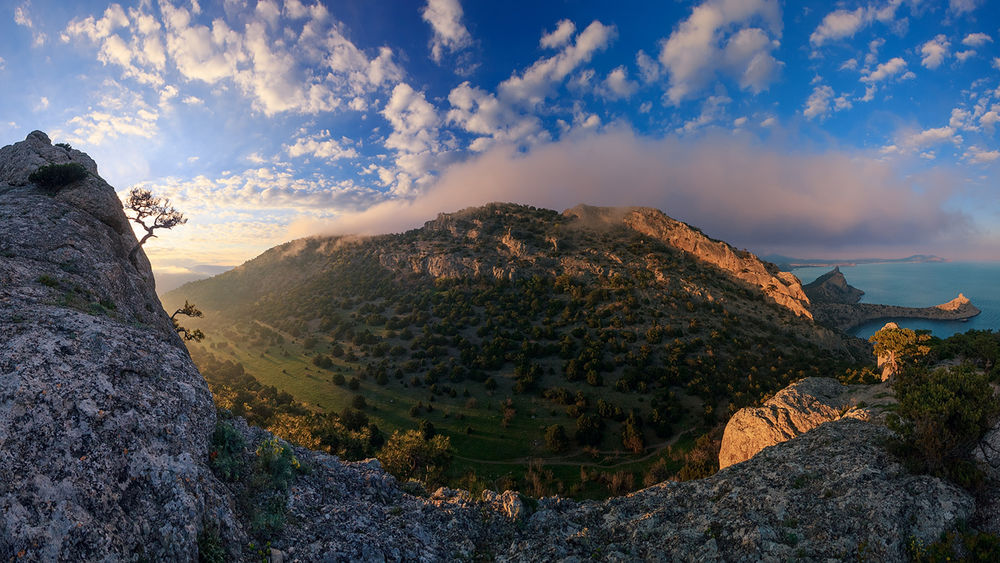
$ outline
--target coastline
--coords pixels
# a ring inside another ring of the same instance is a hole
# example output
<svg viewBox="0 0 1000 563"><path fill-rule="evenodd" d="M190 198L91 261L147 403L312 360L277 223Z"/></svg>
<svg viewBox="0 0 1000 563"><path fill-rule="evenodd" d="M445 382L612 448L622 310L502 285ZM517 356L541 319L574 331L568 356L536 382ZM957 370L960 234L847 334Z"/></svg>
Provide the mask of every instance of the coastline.
<svg viewBox="0 0 1000 563"><path fill-rule="evenodd" d="M957 298L947 303L935 306L921 308L879 304L861 303L813 303L812 310L817 321L845 332L850 333L866 323L883 320L910 319L952 321L966 321L980 314L980 310L961 294Z"/></svg>

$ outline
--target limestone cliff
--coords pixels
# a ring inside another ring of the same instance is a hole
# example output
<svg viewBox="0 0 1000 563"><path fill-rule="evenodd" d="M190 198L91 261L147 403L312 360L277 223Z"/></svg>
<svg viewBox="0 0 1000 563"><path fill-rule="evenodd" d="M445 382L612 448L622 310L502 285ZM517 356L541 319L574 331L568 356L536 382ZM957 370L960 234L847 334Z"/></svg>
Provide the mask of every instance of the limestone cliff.
<svg viewBox="0 0 1000 563"><path fill-rule="evenodd" d="M0 149L0 442L0 559L38 561L195 561L199 555L198 535L208 528L217 530L228 561L260 561L234 487L217 479L209 467L211 437L217 417L208 390L156 299L149 267L141 252L134 263L127 258L135 239L114 193L83 153L52 146L44 134L35 132L23 142ZM494 559L512 561L679 559L728 560L848 558L863 550L878 560L902 560L908 538L930 541L973 514L970 495L936 478L909 475L881 446L885 430L864 422L847 420L821 426L702 481L661 484L625 497L597 503L542 498L533 511L513 493L489 493L477 500L460 491L440 490L425 497L406 494L375 460L346 464L328 455L295 447L296 457L311 470L297 477L287 492L287 524L269 534L271 560L313 561ZM34 166L65 161L84 162L92 175L49 196L26 180ZM238 420L232 422L247 444L239 456L247 466L256 462L255 446L271 436Z"/></svg>

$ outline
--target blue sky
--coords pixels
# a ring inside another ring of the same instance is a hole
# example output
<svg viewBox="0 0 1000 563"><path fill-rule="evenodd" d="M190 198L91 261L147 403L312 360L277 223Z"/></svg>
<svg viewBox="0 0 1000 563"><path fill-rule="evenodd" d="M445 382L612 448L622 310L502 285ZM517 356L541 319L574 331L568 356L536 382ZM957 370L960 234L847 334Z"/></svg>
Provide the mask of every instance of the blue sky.
<svg viewBox="0 0 1000 563"><path fill-rule="evenodd" d="M183 273L204 264L235 265L276 244L310 234L397 231L420 225L437 214L491 201L513 201L561 209L581 202L608 205L652 205L743 248L821 257L935 253L954 259L1000 259L1000 208L997 195L1000 166L1000 8L983 0L884 0L869 2L779 2L770 0L489 2L464 0L354 1L271 0L96 2L1 0L0 8L0 142L14 142L37 128L94 156L104 177L121 191L140 184L168 197L191 218L187 225L150 242L147 251L160 273Z"/></svg>

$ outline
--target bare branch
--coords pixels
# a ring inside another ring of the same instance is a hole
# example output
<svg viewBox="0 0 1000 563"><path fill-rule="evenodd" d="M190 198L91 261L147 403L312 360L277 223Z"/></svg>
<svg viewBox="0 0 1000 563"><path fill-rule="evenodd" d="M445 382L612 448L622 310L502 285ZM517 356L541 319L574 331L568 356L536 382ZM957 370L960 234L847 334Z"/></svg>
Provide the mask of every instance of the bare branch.
<svg viewBox="0 0 1000 563"><path fill-rule="evenodd" d="M176 226L185 224L187 220L182 213L170 205L168 199L155 196L148 190L136 187L131 189L124 203L125 208L133 213L128 218L138 224L147 232L130 251L130 258L133 260L138 251L147 240L155 237L154 230L159 229L170 229Z"/></svg>

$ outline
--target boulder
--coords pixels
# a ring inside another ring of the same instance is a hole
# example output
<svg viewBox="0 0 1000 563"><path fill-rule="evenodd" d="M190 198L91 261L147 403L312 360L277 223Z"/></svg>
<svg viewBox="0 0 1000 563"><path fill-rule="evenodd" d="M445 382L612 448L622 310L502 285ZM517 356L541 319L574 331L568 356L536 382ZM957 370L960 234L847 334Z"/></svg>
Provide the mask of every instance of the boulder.
<svg viewBox="0 0 1000 563"><path fill-rule="evenodd" d="M739 409L731 418L724 431L719 458L720 469L749 459L765 448L788 440L806 432L824 423L847 417L866 420L872 417L872 412L866 408L857 408L863 396L871 395L870 386L846 386L831 378L809 377L791 385L780 391L760 407Z"/></svg>

